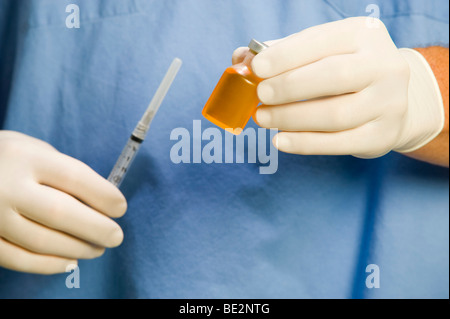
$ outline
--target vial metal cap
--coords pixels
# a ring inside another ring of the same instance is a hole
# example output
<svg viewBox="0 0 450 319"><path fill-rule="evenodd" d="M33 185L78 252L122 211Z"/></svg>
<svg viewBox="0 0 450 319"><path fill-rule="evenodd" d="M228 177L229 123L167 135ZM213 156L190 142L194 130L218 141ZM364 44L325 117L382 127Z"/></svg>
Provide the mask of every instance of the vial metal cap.
<svg viewBox="0 0 450 319"><path fill-rule="evenodd" d="M254 39L252 39L249 44L248 46L249 48L255 55L259 53L264 50L264 49L268 47L267 45Z"/></svg>

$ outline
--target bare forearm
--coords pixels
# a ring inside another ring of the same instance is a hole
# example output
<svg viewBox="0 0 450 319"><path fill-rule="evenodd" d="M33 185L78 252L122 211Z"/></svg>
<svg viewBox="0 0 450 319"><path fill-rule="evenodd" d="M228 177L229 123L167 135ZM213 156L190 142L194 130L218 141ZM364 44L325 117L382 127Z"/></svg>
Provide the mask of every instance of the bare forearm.
<svg viewBox="0 0 450 319"><path fill-rule="evenodd" d="M432 141L420 149L410 153L406 153L405 155L413 158L433 164L442 166L449 167L449 136L448 125L446 130L441 132L441 134Z"/></svg>

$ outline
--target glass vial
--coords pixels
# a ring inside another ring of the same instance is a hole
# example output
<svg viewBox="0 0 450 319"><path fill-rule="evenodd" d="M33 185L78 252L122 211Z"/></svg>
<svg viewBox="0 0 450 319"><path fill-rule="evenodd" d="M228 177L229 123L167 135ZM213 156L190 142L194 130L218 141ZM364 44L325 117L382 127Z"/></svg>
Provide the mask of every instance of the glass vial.
<svg viewBox="0 0 450 319"><path fill-rule="evenodd" d="M227 68L223 74L207 102L202 111L202 115L211 122L224 129L231 129L230 132L237 135L241 133L248 121L254 113L259 103L257 95L257 86L262 80L252 73L250 65L253 58L268 46L263 43L252 39L248 46L250 50L243 62Z"/></svg>

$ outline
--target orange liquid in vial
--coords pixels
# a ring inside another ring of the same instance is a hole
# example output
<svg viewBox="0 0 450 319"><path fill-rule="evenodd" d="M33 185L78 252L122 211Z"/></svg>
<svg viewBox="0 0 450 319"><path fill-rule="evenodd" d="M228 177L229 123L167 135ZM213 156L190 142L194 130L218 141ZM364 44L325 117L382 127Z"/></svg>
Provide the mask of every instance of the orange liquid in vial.
<svg viewBox="0 0 450 319"><path fill-rule="evenodd" d="M218 83L206 104L202 112L203 116L211 122L224 129L232 129L232 133L237 135L240 134L247 123L254 113L259 103L257 95L257 84L263 80L254 75L248 68L246 64L242 63L237 65L227 68Z"/></svg>

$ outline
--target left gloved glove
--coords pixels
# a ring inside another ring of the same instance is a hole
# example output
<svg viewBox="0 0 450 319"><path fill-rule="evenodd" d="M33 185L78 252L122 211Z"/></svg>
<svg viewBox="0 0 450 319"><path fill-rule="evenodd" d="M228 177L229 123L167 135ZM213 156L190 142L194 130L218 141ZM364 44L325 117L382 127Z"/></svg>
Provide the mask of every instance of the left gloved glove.
<svg viewBox="0 0 450 319"><path fill-rule="evenodd" d="M254 118L259 125L266 128L277 128L283 131L275 136L274 142L279 150L290 153L309 155L352 155L363 158L373 158L381 156L392 150L402 152L411 152L425 145L440 133L444 124L443 102L436 80L426 60L416 51L408 49L397 49L386 28L380 20L368 24L367 17L351 18L314 27L277 41L253 59L252 68L256 76L266 79L258 85L258 95L263 105L257 109ZM245 53L240 49L235 51L234 61Z"/></svg>

